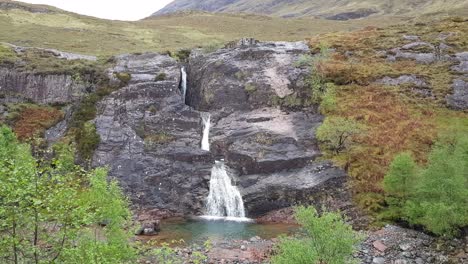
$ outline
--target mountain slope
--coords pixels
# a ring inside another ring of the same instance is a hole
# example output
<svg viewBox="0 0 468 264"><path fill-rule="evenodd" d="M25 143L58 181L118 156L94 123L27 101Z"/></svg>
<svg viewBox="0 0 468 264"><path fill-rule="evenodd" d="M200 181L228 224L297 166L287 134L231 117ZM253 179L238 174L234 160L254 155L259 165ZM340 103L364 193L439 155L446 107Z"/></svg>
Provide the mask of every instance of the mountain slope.
<svg viewBox="0 0 468 264"><path fill-rule="evenodd" d="M178 50L176 49L218 45L247 36L256 38L260 40L271 40L298 41L312 35L335 31L344 31L358 29L369 25L383 26L400 22L401 20L389 17L383 18L371 18L364 20L357 20L346 23L321 19L286 19L274 17L195 12L165 16L161 16L134 22L108 20L85 16L42 5L32 5L14 1L0 0L0 42L5 42L21 46L29 46L56 49L71 52L93 55L111 55L136 52Z"/></svg>
<svg viewBox="0 0 468 264"><path fill-rule="evenodd" d="M468 2L464 0L359 0L336 0L332 1L328 0L257 0L253 1L249 0L176 0L154 14L155 15L167 14L187 10L200 10L212 12L223 12L236 13L240 12L260 14L287 17L311 17L315 16L333 19L342 20L364 17L374 14L389 15L407 15L451 13L458 14L468 14Z"/></svg>

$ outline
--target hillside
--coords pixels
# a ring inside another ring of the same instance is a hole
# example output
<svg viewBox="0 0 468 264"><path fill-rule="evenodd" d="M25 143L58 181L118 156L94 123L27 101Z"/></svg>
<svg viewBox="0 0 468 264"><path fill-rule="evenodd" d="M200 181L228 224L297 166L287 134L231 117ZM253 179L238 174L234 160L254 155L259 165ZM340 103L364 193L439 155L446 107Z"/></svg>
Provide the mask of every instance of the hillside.
<svg viewBox="0 0 468 264"><path fill-rule="evenodd" d="M203 46L219 45L245 36L254 37L260 40L272 40L295 41L302 40L307 36L334 31L345 31L357 29L370 25L381 26L397 23L400 19L391 17L385 18L371 18L364 20L358 20L347 23L322 19L287 19L247 15L215 14L199 12L192 12L174 15L157 17L134 22L116 21L95 18L72 13L48 6L24 4L20 2L0 0L0 42L5 42L21 46L29 46L58 49L65 51L94 55L111 55L136 52L173 50Z"/></svg>
<svg viewBox="0 0 468 264"><path fill-rule="evenodd" d="M237 12L260 14L287 17L318 17L336 20L345 20L366 17L372 15L398 15L411 16L425 14L444 14L448 13L465 14L468 12L468 2L461 0L421 0L417 1L409 0L367 0L363 1L349 0L339 0L335 1L321 0L262 0L258 1L242 0L206 0L202 1L190 0L176 0L154 14L155 15L167 14L187 10L200 10L212 12L216 12L239 13Z"/></svg>

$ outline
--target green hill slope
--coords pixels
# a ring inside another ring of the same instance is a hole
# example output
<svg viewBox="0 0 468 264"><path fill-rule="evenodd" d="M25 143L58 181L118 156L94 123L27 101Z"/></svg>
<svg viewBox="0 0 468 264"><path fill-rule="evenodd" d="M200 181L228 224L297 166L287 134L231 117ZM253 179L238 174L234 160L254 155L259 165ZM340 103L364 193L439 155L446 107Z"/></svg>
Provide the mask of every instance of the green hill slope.
<svg viewBox="0 0 468 264"><path fill-rule="evenodd" d="M200 0L176 0L154 14L158 15L172 13L185 10L200 10L214 12L226 12L235 13L240 12L260 14L288 17L320 17L341 20L364 17L375 14L384 15L402 15L411 16L425 14L468 14L468 2L464 0L357 0L280 0Z"/></svg>
<svg viewBox="0 0 468 264"><path fill-rule="evenodd" d="M164 16L133 22L106 20L75 14L51 7L46 6L25 4L20 2L0 0L0 42L6 42L17 45L59 49L65 51L94 55L110 55L135 52L176 50L182 48L190 48L198 46L208 46L217 45L243 37L252 37L262 40L272 40L295 41L320 33L352 30L371 25L380 26L396 23L402 20L394 17L372 18L348 22L334 21L322 19L287 19L271 17L248 15L215 14L199 12L191 12L180 14Z"/></svg>

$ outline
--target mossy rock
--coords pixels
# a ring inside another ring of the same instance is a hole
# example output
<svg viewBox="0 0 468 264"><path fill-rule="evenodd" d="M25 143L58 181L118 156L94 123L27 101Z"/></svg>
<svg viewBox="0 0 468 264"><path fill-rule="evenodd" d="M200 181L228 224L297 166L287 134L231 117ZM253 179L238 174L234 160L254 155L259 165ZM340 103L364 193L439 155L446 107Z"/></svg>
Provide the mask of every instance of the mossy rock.
<svg viewBox="0 0 468 264"><path fill-rule="evenodd" d="M131 81L132 77L130 73L124 72L118 72L113 75L120 81L122 85L126 85Z"/></svg>
<svg viewBox="0 0 468 264"><path fill-rule="evenodd" d="M167 79L167 74L163 72L161 74L160 72L157 76L156 74L155 81L163 81Z"/></svg>

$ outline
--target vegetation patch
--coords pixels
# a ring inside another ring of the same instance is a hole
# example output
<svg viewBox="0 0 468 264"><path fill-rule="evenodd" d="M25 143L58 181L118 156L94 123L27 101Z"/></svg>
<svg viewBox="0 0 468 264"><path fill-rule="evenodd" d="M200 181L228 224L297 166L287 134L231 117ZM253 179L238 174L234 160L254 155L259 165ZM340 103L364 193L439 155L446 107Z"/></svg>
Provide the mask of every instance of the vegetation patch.
<svg viewBox="0 0 468 264"><path fill-rule="evenodd" d="M365 128L365 133L359 132L350 137L350 146L338 152L334 151L325 135L332 135L331 131L319 135L325 155L347 170L356 202L362 207L374 213L383 209L386 205L382 182L394 157L403 152L411 153L415 163L419 166L426 164L431 149L439 134L449 131L459 130L468 133L468 117L466 113L452 111L446 108L445 98L451 91L452 80L458 76L451 71L451 63L442 60L429 65L417 63L411 60L389 61L382 54L392 49L410 43L403 35L417 35L421 40L437 47L440 43L440 36L446 34L445 43L451 47L449 54L468 50L468 25L455 23L448 19L442 21L413 25L409 24L379 28L370 27L353 33L332 33L311 38L309 43L314 53L320 53L324 43L334 50L329 56L312 64L311 85L313 101L320 103L321 112L327 116L327 120L349 120ZM402 75L414 75L427 81L432 97L422 97L416 93L411 85L387 86L374 82L385 76L394 78ZM330 123L325 122L318 132L329 127ZM334 130L337 134L342 126L337 126ZM332 83L331 89L326 88Z"/></svg>
<svg viewBox="0 0 468 264"><path fill-rule="evenodd" d="M144 141L146 146L148 147L152 147L157 145L161 145L169 143L175 140L176 139L175 136L171 135L166 132L161 132L157 133L151 134L146 134L144 137Z"/></svg>
<svg viewBox="0 0 468 264"><path fill-rule="evenodd" d="M162 81L166 80L167 76L167 74L163 72L164 73L160 73L155 77L155 81Z"/></svg>
<svg viewBox="0 0 468 264"><path fill-rule="evenodd" d="M63 112L55 108L46 106L42 106L26 104L20 104L18 105L10 105L8 108L9 114L7 122L12 124L14 131L17 135L20 140L24 140L31 139L36 136L42 136L45 131L50 128L63 118Z"/></svg>

